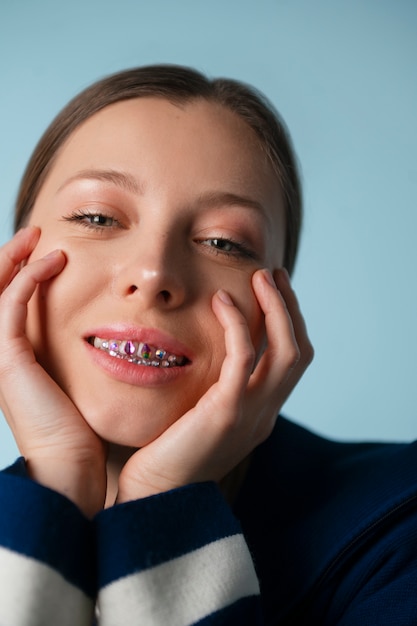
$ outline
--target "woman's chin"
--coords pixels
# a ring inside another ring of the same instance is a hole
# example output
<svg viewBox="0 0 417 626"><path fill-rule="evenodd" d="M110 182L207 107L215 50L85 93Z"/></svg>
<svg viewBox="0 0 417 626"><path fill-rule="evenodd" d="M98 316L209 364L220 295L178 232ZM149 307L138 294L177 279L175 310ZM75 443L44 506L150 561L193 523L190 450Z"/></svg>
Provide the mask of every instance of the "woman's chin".
<svg viewBox="0 0 417 626"><path fill-rule="evenodd" d="M168 409L164 410L160 407L156 407L154 403L149 406L145 403L135 403L131 406L117 402L108 403L104 406L92 406L90 402L86 403L73 398L74 403L94 432L103 440L109 443L124 446L138 448L144 447L156 439L191 407L181 407L171 404Z"/></svg>

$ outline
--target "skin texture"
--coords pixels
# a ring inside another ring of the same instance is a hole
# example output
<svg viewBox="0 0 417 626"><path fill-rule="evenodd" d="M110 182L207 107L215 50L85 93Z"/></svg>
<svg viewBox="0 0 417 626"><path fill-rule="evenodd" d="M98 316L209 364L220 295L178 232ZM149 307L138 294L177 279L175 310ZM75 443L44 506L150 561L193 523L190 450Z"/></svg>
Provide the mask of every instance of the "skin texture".
<svg viewBox="0 0 417 626"><path fill-rule="evenodd" d="M299 309L285 272L280 270L284 252L284 212L279 184L251 129L240 118L218 105L201 100L179 107L162 99L142 98L111 105L82 124L63 146L35 203L29 225L0 251L0 329L7 345L0 358L0 403L34 478L69 496L90 516L102 507L106 496L106 454L108 469L107 503L145 496L198 480L220 480L270 433L277 413L313 356ZM91 335L140 340L186 356L186 366L167 370L118 363L86 342ZM19 393L23 384L26 391L24 400Z"/></svg>

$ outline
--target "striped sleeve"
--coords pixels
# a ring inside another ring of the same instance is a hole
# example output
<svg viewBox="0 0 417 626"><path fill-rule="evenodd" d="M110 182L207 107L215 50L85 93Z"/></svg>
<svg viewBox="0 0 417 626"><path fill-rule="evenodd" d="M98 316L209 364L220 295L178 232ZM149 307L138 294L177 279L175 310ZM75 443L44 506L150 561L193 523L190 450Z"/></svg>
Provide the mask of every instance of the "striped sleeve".
<svg viewBox="0 0 417 626"><path fill-rule="evenodd" d="M94 607L95 584L94 541L91 522L67 499L25 477L21 467L25 464L20 461L10 469L0 473L0 623L9 626L46 626L58 624L62 626L91 626Z"/></svg>
<svg viewBox="0 0 417 626"><path fill-rule="evenodd" d="M100 626L124 626L130 623L157 626L177 626L234 624L253 626L262 622L259 616L259 588L251 557L237 521L214 483L203 483L189 486L140 500L116 506L100 513L96 519L97 524Z"/></svg>

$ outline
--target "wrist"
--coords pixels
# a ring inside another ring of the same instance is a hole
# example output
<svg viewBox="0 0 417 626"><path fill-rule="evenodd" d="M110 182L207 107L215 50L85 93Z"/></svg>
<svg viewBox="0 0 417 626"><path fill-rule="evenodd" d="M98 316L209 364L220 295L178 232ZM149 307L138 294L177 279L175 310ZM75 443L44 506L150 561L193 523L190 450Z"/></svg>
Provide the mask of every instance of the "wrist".
<svg viewBox="0 0 417 626"><path fill-rule="evenodd" d="M26 461L28 474L31 479L48 488L61 494L73 502L83 513L86 517L91 518L102 509L104 505L106 486L106 475L105 464L95 460L77 461L54 458L44 458L28 457Z"/></svg>

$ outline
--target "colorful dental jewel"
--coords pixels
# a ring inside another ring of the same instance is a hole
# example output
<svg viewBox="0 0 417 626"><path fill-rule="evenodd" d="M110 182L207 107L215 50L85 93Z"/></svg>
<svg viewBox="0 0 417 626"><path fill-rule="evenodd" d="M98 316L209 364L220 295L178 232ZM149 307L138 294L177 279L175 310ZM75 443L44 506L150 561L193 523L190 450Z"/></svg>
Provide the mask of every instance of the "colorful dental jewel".
<svg viewBox="0 0 417 626"><path fill-rule="evenodd" d="M102 339L98 337L92 337L90 342L96 348L104 351L113 357L126 360L137 365L165 368L184 365L186 361L185 357L180 355L170 354L165 350L145 343L137 342L130 340L112 340Z"/></svg>
<svg viewBox="0 0 417 626"><path fill-rule="evenodd" d="M142 358L147 359L149 359L151 355L150 346L149 348L148 344L144 344L142 348L141 353Z"/></svg>
<svg viewBox="0 0 417 626"><path fill-rule="evenodd" d="M135 344L131 341L126 341L124 349L124 351L127 355L131 356L135 354L137 348L136 348Z"/></svg>
<svg viewBox="0 0 417 626"><path fill-rule="evenodd" d="M119 352L119 345L118 343L114 341L115 342L111 342L108 347L109 354L112 356L117 356Z"/></svg>

